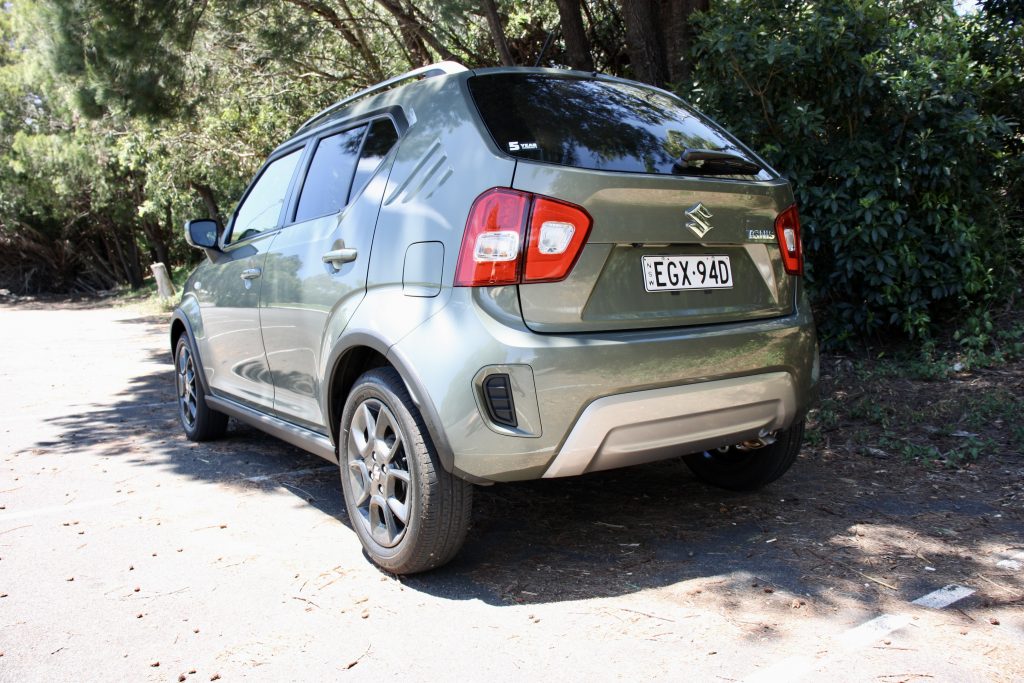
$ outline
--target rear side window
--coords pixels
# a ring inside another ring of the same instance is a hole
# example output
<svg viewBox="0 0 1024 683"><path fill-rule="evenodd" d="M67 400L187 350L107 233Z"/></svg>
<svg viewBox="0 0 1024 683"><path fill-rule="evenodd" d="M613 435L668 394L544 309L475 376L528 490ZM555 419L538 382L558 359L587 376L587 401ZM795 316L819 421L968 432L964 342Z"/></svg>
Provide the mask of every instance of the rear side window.
<svg viewBox="0 0 1024 683"><path fill-rule="evenodd" d="M273 228L277 227L286 194L302 150L297 150L270 163L264 170L244 199L236 213L229 241L234 242Z"/></svg>
<svg viewBox="0 0 1024 683"><path fill-rule="evenodd" d="M390 119L378 119L371 124L357 167L350 195L353 198L358 195L398 139L398 133Z"/></svg>
<svg viewBox="0 0 1024 683"><path fill-rule="evenodd" d="M300 222L338 212L346 205L352 178L356 168L359 150L366 129L365 125L323 138L318 143L302 189L296 212L295 221Z"/></svg>
<svg viewBox="0 0 1024 683"><path fill-rule="evenodd" d="M504 73L471 77L467 83L484 122L498 147L514 157L580 168L637 173L673 174L673 167L685 151L698 149L728 152L758 163L720 132L707 124L678 101L656 91L624 83L536 74L509 74ZM755 177L766 179L770 177L764 170Z"/></svg>

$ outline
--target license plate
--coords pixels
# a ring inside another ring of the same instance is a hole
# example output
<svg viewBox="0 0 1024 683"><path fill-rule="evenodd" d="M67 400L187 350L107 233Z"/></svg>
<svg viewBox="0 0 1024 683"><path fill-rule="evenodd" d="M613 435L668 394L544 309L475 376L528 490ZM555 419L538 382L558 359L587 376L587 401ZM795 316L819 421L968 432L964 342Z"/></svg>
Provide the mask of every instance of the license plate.
<svg viewBox="0 0 1024 683"><path fill-rule="evenodd" d="M722 255L700 256L642 256L645 289L649 292L700 289L724 289L733 287L732 273L729 257Z"/></svg>

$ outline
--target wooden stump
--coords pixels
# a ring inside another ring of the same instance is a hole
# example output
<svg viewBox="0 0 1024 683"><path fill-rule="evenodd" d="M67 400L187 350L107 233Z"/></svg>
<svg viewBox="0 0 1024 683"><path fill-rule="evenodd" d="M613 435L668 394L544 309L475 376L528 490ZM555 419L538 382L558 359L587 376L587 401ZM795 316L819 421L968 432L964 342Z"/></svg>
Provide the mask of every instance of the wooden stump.
<svg viewBox="0 0 1024 683"><path fill-rule="evenodd" d="M175 296L176 290L164 264L162 263L153 263L150 267L156 281L158 294L162 300L168 300Z"/></svg>

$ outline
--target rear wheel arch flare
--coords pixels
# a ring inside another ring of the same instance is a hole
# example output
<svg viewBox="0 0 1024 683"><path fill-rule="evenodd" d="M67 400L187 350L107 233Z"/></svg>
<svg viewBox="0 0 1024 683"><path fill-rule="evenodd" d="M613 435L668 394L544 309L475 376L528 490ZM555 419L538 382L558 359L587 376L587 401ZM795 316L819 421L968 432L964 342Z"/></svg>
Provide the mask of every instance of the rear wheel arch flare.
<svg viewBox="0 0 1024 683"><path fill-rule="evenodd" d="M332 439L337 446L339 442L340 419L346 401L352 387L361 375L371 369L378 367L393 367L381 352L369 346L359 345L346 350L337 360L330 376L329 395L329 428Z"/></svg>
<svg viewBox="0 0 1024 683"><path fill-rule="evenodd" d="M182 335L187 333L187 328L180 318L174 318L171 327L171 349L172 355L174 354L176 349L178 340Z"/></svg>
<svg viewBox="0 0 1024 683"><path fill-rule="evenodd" d="M171 350L172 358L176 363L177 343L183 336L188 338L193 349L199 376L199 380L202 385L203 390L208 394L212 393L209 386L203 367L203 360L199 353L197 340L193 330L192 323L184 313L177 309L173 315L171 326Z"/></svg>

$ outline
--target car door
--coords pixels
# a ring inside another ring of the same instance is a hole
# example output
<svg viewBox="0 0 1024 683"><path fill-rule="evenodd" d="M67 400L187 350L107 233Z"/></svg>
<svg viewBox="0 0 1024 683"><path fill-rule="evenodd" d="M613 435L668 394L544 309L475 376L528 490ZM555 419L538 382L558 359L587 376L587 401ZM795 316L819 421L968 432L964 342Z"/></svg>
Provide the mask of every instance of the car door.
<svg viewBox="0 0 1024 683"><path fill-rule="evenodd" d="M275 386L274 411L286 419L319 431L327 431L318 396L329 342L338 336L364 295L373 234L387 179L385 172L377 172L398 138L397 127L390 117L382 117L321 135L314 143L306 171L292 209L292 223L279 232L266 263L261 298L261 322L269 367Z"/></svg>
<svg viewBox="0 0 1024 683"><path fill-rule="evenodd" d="M200 349L209 384L214 393L267 409L272 409L274 389L266 358L259 322L259 297L267 252L283 217L286 200L304 149L300 146L271 158L250 186L230 220L223 238L223 249L215 262L207 267L195 288L200 304L206 333Z"/></svg>

